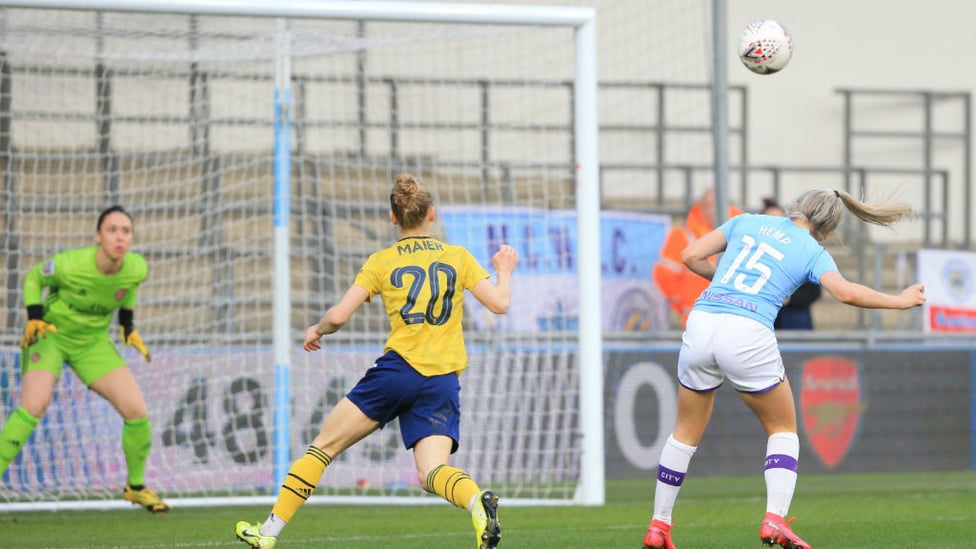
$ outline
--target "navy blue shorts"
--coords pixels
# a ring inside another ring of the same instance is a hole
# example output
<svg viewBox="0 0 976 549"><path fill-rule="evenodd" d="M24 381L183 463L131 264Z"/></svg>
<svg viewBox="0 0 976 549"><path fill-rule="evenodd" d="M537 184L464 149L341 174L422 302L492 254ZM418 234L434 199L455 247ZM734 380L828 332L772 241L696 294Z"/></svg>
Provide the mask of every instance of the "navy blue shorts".
<svg viewBox="0 0 976 549"><path fill-rule="evenodd" d="M401 434L405 447L410 450L419 440L432 435L442 435L450 437L453 441L451 454L457 451L459 443L460 404L460 382L456 373L427 377L420 374L395 352L391 351L378 358L356 385L346 396L366 415L379 423L381 428L394 418L399 418Z"/></svg>

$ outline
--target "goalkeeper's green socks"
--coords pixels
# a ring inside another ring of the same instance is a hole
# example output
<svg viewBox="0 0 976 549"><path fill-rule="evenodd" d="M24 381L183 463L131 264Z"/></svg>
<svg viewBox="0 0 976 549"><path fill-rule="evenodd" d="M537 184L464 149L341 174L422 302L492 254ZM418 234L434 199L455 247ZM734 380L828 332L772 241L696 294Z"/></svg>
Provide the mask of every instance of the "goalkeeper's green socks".
<svg viewBox="0 0 976 549"><path fill-rule="evenodd" d="M430 472L427 477L425 489L429 492L440 496L460 509L469 510L471 503L481 492L480 488L465 471L446 465L440 465Z"/></svg>
<svg viewBox="0 0 976 549"><path fill-rule="evenodd" d="M128 481L130 486L143 487L146 464L150 452L151 440L151 423L147 416L139 419L129 420L123 420L122 443L128 471Z"/></svg>
<svg viewBox="0 0 976 549"><path fill-rule="evenodd" d="M271 514L263 524L260 531L261 535L276 537L287 522L291 520L295 513L314 491L326 468L333 459L320 449L314 446L309 446L307 453L293 463L286 476L272 510Z"/></svg>
<svg viewBox="0 0 976 549"><path fill-rule="evenodd" d="M0 475L2 475L26 443L39 420L31 415L22 407L17 407L0 431Z"/></svg>

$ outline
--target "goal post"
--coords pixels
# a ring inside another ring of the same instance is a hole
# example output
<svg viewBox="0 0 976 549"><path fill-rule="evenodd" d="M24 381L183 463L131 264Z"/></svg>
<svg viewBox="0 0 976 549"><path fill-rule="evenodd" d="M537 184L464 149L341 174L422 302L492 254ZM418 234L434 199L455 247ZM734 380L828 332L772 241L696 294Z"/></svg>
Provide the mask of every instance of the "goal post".
<svg viewBox="0 0 976 549"><path fill-rule="evenodd" d="M155 358L150 367L127 353L154 415L154 453L166 452L148 467L173 466L169 482L156 486L181 506L267 502L325 412L382 349L385 319L381 306L369 305L355 325L325 340L323 353L297 353L303 328L341 296L368 250L387 245L396 237L383 223L392 173L414 171L431 186L440 215L439 229L447 241L468 245L483 264L490 265L490 246L517 238L525 242L521 269L537 269L551 295L520 294L509 321L487 318L475 307L465 311L471 368L462 375L462 445L456 457L484 485L500 485L507 504L604 504L603 370L595 12L592 8L403 2L257 0L233 5L204 0L5 1L3 59L10 135L4 135L6 263L26 272L32 262L65 248L90 244L85 221L113 201L124 201L135 217L136 250L148 256L151 276L140 293L139 322ZM66 373L58 386L46 423L1 481L0 510L116 505L112 483L124 484L118 457L110 464L86 463L82 446L59 447L58 439L70 431L99 447L118 442L114 415ZM391 425L328 470L346 481L308 500L399 503L437 501L416 491L409 460ZM23 319L16 275L7 274L7 329L0 358L0 418L5 420L16 406L16 342ZM540 312L533 299L547 299L558 317L517 317L517 311ZM568 299L554 288L569 279L577 286ZM72 409L104 422L80 426Z"/></svg>

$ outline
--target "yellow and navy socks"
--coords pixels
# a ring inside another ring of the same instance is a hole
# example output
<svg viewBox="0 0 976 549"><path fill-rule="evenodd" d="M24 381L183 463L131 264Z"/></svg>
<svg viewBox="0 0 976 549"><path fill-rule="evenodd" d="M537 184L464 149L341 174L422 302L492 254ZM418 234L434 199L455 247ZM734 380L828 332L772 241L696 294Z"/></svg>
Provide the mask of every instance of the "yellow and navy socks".
<svg viewBox="0 0 976 549"><path fill-rule="evenodd" d="M277 499L273 507L271 514L261 527L261 534L267 536L277 536L286 523L291 520L296 511L310 496L314 491L326 468L333 459L320 449L314 446L310 446L305 455L300 458L293 463L283 483Z"/></svg>
<svg viewBox="0 0 976 549"><path fill-rule="evenodd" d="M464 470L445 465L441 465L429 472L424 489L440 496L460 509L470 510L471 501L482 492L479 487Z"/></svg>

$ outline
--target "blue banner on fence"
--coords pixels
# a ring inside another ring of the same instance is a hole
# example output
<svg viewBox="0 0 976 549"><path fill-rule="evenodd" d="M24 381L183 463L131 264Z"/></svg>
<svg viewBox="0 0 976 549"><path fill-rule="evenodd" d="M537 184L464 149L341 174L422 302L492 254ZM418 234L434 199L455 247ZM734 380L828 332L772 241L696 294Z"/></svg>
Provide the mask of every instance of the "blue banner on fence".
<svg viewBox="0 0 976 549"><path fill-rule="evenodd" d="M443 206L438 209L447 241L464 246L484 265L490 269L492 256L501 244L512 245L520 255L513 291L512 306L508 315L497 318L469 299L468 314L472 316L478 328L523 331L577 330L578 324L578 235L575 211L526 208ZM662 243L671 223L667 216L624 212L602 211L600 226L602 289L602 324L604 332L667 329L667 311L663 300L650 277L651 268L658 257Z"/></svg>

